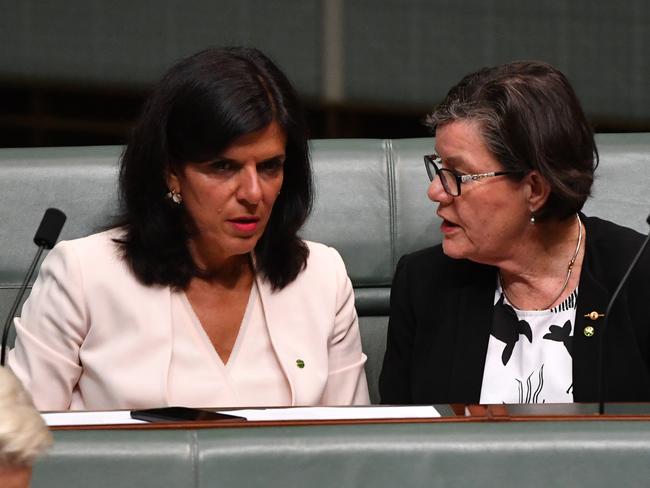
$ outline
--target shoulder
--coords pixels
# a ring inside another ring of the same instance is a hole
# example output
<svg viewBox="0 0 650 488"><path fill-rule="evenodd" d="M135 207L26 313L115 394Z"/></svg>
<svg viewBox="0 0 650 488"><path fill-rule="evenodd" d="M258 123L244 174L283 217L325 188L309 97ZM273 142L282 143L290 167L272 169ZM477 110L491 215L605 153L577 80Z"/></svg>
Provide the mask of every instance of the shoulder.
<svg viewBox="0 0 650 488"><path fill-rule="evenodd" d="M345 269L345 265L342 258L336 249L327 245L321 243L310 241L304 241L309 250L309 254L304 272L312 273L313 272L323 272L329 270L330 273L335 270Z"/></svg>
<svg viewBox="0 0 650 488"><path fill-rule="evenodd" d="M310 241L304 241L309 250L309 255L304 267L292 282L282 289L283 293L317 294L321 293L325 295L332 293L338 293L341 289L346 288L351 286L343 260L337 250L324 244Z"/></svg>
<svg viewBox="0 0 650 488"><path fill-rule="evenodd" d="M627 268L643 243L645 236L634 230L596 217L581 217L586 227L586 261L596 272L604 274L603 278L618 281L622 275L622 271ZM637 265L637 271L644 269L647 271L650 266L650 252L646 251Z"/></svg>
<svg viewBox="0 0 650 488"><path fill-rule="evenodd" d="M106 257L119 256L119 247L115 239L120 239L123 235L122 229L111 229L106 231L101 232L84 237L71 240L60 241L53 249L51 253L69 254L73 253L82 256L87 256L95 258L102 257L104 254Z"/></svg>
<svg viewBox="0 0 650 488"><path fill-rule="evenodd" d="M86 310L94 310L94 328L105 319L111 320L116 316L124 317L129 316L131 321L136 314L140 317L136 321L144 320L147 315L153 316L168 308L166 302L169 298L169 287L145 285L138 280L123 257L119 244L113 240L120 238L120 231L110 230L82 238L59 242L45 259L40 271L38 281L42 283L56 283L55 288L65 289L74 299L76 303L83 303Z"/></svg>
<svg viewBox="0 0 650 488"><path fill-rule="evenodd" d="M319 258L326 256L332 257L334 255L339 255L338 251L334 248L330 246L323 243L307 240L302 241L306 244L309 249L310 253L310 258L314 257Z"/></svg>
<svg viewBox="0 0 650 488"><path fill-rule="evenodd" d="M613 222L595 217L591 217L581 216L587 231L587 237L590 247L597 249L612 250L621 251L621 245L625 248L629 247L638 249L644 238L642 234L632 229L620 225Z"/></svg>
<svg viewBox="0 0 650 488"><path fill-rule="evenodd" d="M462 284L468 281L475 281L478 276L483 275L492 276L494 268L464 259L453 259L444 254L442 246L440 244L402 256L397 265L395 276L395 282L406 281L416 286L423 283L431 285L440 284L445 287Z"/></svg>
<svg viewBox="0 0 650 488"><path fill-rule="evenodd" d="M634 230L597 217L585 217L581 215L587 232L586 239L586 255L585 260L586 264L597 279L613 286L619 283L641 247L646 237L642 234ZM647 291L650 286L650 249L646 249L636 264L629 280L631 288Z"/></svg>
<svg viewBox="0 0 650 488"><path fill-rule="evenodd" d="M454 265L453 261L444 254L441 244L438 245L422 249L409 254L403 255L398 262L398 267L403 267L416 269L424 267L427 268L435 268L443 266Z"/></svg>
<svg viewBox="0 0 650 488"><path fill-rule="evenodd" d="M71 240L61 241L51 250L43 263L42 269L60 270L61 266L65 270L76 269L78 273L86 278L112 276L118 275L127 276L131 275L123 258L118 244L115 240L120 238L124 233L119 229L112 229L85 237Z"/></svg>

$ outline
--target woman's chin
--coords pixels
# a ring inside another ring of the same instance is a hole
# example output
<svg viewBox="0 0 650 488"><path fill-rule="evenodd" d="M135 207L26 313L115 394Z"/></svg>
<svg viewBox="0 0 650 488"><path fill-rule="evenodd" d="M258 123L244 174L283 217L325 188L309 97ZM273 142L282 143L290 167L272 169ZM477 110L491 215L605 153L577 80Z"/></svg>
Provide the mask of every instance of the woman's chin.
<svg viewBox="0 0 650 488"><path fill-rule="evenodd" d="M256 245L259 240L259 236L255 235L250 236L241 236L233 238L230 243L230 249L231 253L235 255L239 255L248 254L254 251Z"/></svg>
<svg viewBox="0 0 650 488"><path fill-rule="evenodd" d="M442 242L442 246L444 254L449 257L453 259L461 259L466 258L466 250L461 246L457 243L448 238L444 238Z"/></svg>

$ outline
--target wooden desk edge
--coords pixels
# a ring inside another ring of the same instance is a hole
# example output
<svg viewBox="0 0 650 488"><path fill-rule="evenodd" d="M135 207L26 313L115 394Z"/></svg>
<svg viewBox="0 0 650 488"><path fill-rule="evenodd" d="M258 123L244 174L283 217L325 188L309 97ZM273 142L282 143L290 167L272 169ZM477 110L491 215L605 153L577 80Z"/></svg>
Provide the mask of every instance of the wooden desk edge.
<svg viewBox="0 0 650 488"><path fill-rule="evenodd" d="M409 424L461 423L510 422L569 422L610 421L614 422L623 421L650 421L650 416L636 415L595 415L545 415L523 416L447 417L419 418L409 418L363 419L309 420L283 420L213 421L177 422L155 422L139 424L71 425L62 425L49 427L52 431L81 430L161 430L243 428L264 427L293 427L331 425L376 425Z"/></svg>

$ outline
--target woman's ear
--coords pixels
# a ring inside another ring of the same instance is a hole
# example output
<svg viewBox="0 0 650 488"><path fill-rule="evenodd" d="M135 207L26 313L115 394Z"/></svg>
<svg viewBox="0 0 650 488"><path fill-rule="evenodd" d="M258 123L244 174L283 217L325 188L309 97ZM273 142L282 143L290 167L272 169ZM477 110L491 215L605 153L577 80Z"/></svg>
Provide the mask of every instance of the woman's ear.
<svg viewBox="0 0 650 488"><path fill-rule="evenodd" d="M179 179L174 171L171 168L166 171L166 182L168 190L173 190L180 193L181 192L180 183Z"/></svg>
<svg viewBox="0 0 650 488"><path fill-rule="evenodd" d="M526 196L529 208L531 214L535 214L546 202L550 194L551 188L547 180L537 171L533 170L524 177Z"/></svg>

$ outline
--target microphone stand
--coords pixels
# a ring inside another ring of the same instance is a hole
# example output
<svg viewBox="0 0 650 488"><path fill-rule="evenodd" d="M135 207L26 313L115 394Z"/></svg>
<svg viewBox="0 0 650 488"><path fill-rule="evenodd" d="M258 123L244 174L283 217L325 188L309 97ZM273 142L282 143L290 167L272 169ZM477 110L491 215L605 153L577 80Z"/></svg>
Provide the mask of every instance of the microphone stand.
<svg viewBox="0 0 650 488"><path fill-rule="evenodd" d="M13 320L18 307L19 306L29 282L33 276L42 254L46 247L42 245L37 248L38 249L30 266L24 280L14 301L4 324L1 344L0 365L4 367L5 363L6 347L8 340L8 336L10 325Z"/></svg>

